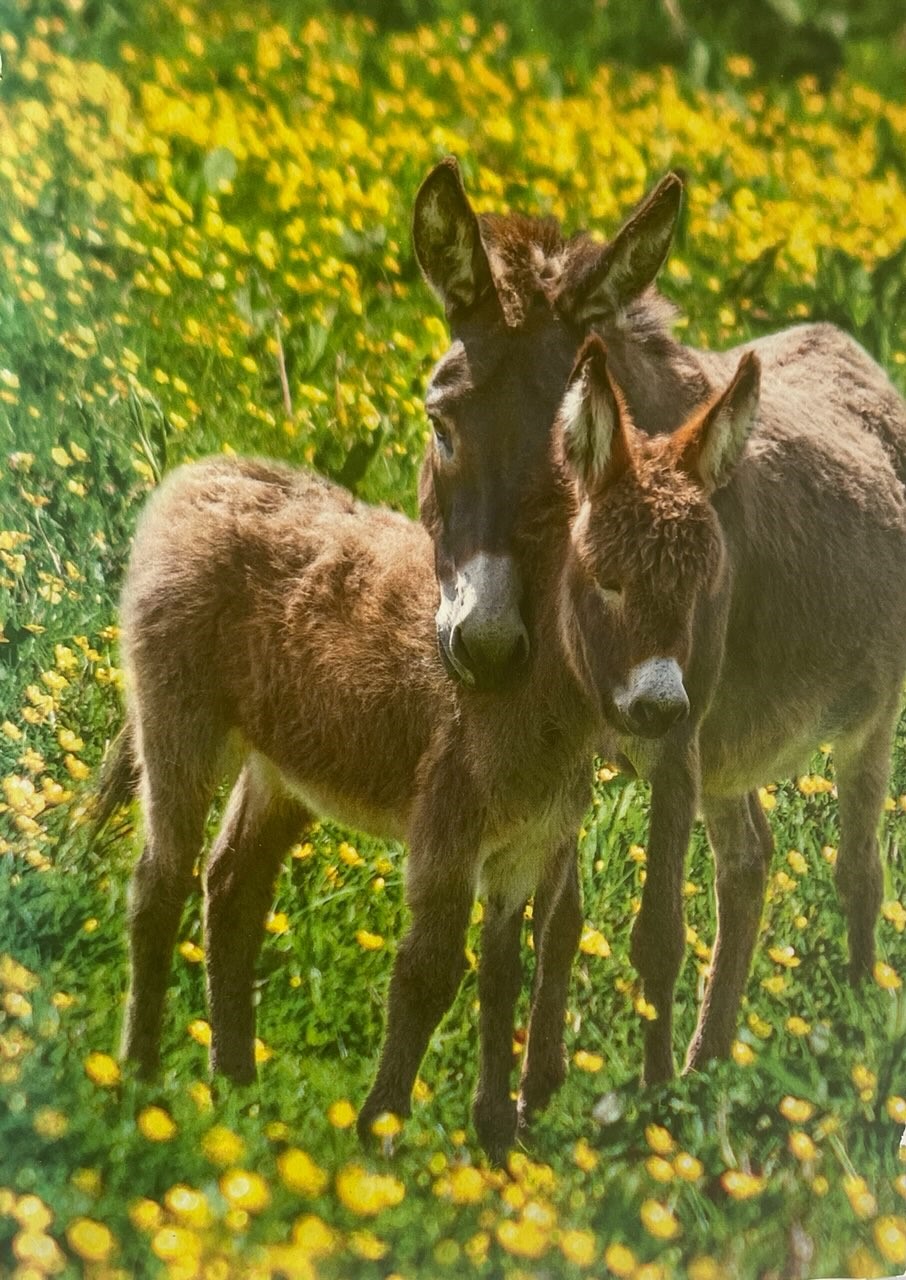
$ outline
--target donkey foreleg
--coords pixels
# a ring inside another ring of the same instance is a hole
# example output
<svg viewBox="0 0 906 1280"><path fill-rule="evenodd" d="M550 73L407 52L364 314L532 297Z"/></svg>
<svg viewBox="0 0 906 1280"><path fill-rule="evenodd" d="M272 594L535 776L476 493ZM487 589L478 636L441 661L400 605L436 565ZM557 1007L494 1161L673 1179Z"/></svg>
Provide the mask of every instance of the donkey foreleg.
<svg viewBox="0 0 906 1280"><path fill-rule="evenodd" d="M682 895L685 859L695 815L697 796L697 761L692 747L679 750L668 748L652 774L647 870L640 909L631 934L631 959L642 980L645 1000L653 1006L655 1017L645 1022L644 1045L644 1081L649 1084L664 1082L673 1076L672 1028L675 985L684 954L685 938Z"/></svg>
<svg viewBox="0 0 906 1280"><path fill-rule="evenodd" d="M222 825L205 870L205 919L207 986L212 1035L210 1068L242 1085L254 1081L256 1074L254 1053L255 1019L253 1000L254 969L263 939L265 919L272 902L274 882L282 859L298 835L311 820L311 814L268 776L268 767L260 759L246 763L234 787Z"/></svg>
<svg viewBox="0 0 906 1280"><path fill-rule="evenodd" d="M756 792L729 799L706 796L703 801L704 816L716 863L717 930L711 967L697 1027L687 1054L686 1070L693 1070L711 1058L728 1056L736 1032L739 1008L745 990L758 933L773 845L773 837Z"/></svg>
<svg viewBox="0 0 906 1280"><path fill-rule="evenodd" d="M535 1113L544 1109L565 1080L567 1068L563 1038L566 1010L572 967L584 924L575 835L571 835L555 853L535 896L533 915L533 931L536 961L530 1021L520 1086L519 1107L520 1119L527 1123Z"/></svg>
<svg viewBox="0 0 906 1280"><path fill-rule="evenodd" d="M493 893L486 904L481 939L481 953L478 977L480 1008L480 1073L473 1106L473 1118L480 1143L493 1162L502 1162L515 1138L517 1120L516 1103L510 1096L513 1056L514 1013L521 986L522 972L520 945L525 902L513 903Z"/></svg>
<svg viewBox="0 0 906 1280"><path fill-rule="evenodd" d="M397 951L390 983L386 1032L375 1082L358 1116L357 1129L362 1141L371 1139L374 1120L385 1111L404 1117L410 1114L412 1089L431 1035L454 1000L466 967L465 940L474 897L473 885L446 876L411 897L412 922Z"/></svg>

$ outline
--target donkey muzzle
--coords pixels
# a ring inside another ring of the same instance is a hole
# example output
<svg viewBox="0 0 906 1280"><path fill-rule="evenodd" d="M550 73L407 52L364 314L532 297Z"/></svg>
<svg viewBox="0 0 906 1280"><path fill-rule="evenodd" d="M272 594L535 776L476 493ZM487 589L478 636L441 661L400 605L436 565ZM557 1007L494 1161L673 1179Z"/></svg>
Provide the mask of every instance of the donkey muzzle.
<svg viewBox="0 0 906 1280"><path fill-rule="evenodd" d="M530 652L529 636L521 614L521 585L517 568L511 556L481 552L477 554L458 569L452 592L441 583L442 599L437 615L438 642L448 672L469 686L486 691L506 685L524 667Z"/></svg>
<svg viewBox="0 0 906 1280"><path fill-rule="evenodd" d="M626 684L614 692L614 703L630 734L645 738L660 738L689 714L689 702L678 663L674 659L654 658L641 663L630 671Z"/></svg>

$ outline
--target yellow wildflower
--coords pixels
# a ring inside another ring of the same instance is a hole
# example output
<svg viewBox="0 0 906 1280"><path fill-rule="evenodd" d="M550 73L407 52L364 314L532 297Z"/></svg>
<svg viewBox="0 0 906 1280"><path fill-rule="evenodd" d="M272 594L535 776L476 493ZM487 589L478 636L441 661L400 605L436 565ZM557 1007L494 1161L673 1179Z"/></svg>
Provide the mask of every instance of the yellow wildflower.
<svg viewBox="0 0 906 1280"><path fill-rule="evenodd" d="M92 1050L85 1059L84 1067L85 1073L92 1082L102 1087L112 1087L118 1084L121 1079L120 1069L116 1061L106 1053Z"/></svg>
<svg viewBox="0 0 906 1280"><path fill-rule="evenodd" d="M278 1172L285 1186L291 1191L301 1196L312 1197L320 1196L328 1184L328 1175L312 1159L305 1151L297 1148L289 1148L280 1154L277 1160Z"/></svg>
<svg viewBox="0 0 906 1280"><path fill-rule="evenodd" d="M643 1226L648 1234L658 1239L669 1240L680 1234L680 1226L672 1210L667 1205L652 1199L648 1199L643 1202L640 1211L640 1218Z"/></svg>
<svg viewBox="0 0 906 1280"><path fill-rule="evenodd" d="M728 1170L721 1176L721 1183L727 1193L735 1199L747 1199L761 1194L766 1187L766 1179L761 1176L751 1174L741 1170Z"/></svg>
<svg viewBox="0 0 906 1280"><path fill-rule="evenodd" d="M201 1150L210 1162L223 1166L234 1165L243 1157L245 1151L245 1144L241 1137L228 1127L221 1125L215 1125L204 1135L201 1141Z"/></svg>
<svg viewBox="0 0 906 1280"><path fill-rule="evenodd" d="M270 1202L270 1193L267 1183L259 1173L238 1168L234 1168L223 1174L220 1179L219 1185L222 1194L232 1207L243 1210L248 1213L257 1213L266 1208Z"/></svg>
<svg viewBox="0 0 906 1280"><path fill-rule="evenodd" d="M336 1178L337 1195L343 1205L352 1212L365 1216L376 1215L385 1209L399 1204L405 1196L405 1186L393 1175L369 1173L358 1164L349 1164L339 1171Z"/></svg>
<svg viewBox="0 0 906 1280"><path fill-rule="evenodd" d="M327 1118L332 1126L339 1129L347 1129L354 1124L356 1117L355 1109L347 1099L339 1099L329 1105L327 1112Z"/></svg>
<svg viewBox="0 0 906 1280"><path fill-rule="evenodd" d="M177 1126L167 1111L158 1106L150 1106L143 1109L139 1114L136 1121L138 1130L147 1140L155 1142L165 1142L171 1140L177 1132Z"/></svg>
<svg viewBox="0 0 906 1280"><path fill-rule="evenodd" d="M66 1234L70 1247L79 1257L88 1262L104 1262L114 1249L115 1243L112 1233L106 1225L88 1218L76 1218L67 1227Z"/></svg>

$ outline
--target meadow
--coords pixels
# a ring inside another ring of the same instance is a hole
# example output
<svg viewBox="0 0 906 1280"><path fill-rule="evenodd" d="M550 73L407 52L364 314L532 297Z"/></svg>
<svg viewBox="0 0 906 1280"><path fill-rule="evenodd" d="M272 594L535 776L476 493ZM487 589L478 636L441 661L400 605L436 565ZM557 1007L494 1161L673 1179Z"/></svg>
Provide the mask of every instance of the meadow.
<svg viewBox="0 0 906 1280"><path fill-rule="evenodd" d="M351 1127L375 1067L393 947L403 928L403 850L322 824L297 846L280 876L259 967L259 1089L214 1097L207 1074L202 931L197 899L187 909L174 966L161 1081L139 1085L115 1061L126 975L125 893L139 838L132 813L89 840L90 780L121 720L116 601L133 527L144 498L173 465L212 452L260 452L316 467L368 498L415 513L416 472L429 435L420 392L447 339L439 307L419 278L408 236L412 196L440 156L457 153L477 207L542 213L607 235L652 181L673 166L690 179L680 235L661 281L686 342L720 347L798 320L829 319L854 332L906 391L906 106L851 78L761 83L750 58L731 55L708 90L674 69L581 68L516 46L505 28L464 15L395 33L315 5L230 12L172 0L145 20L90 29L80 6L21 0L0 26L0 1137L0 1275L122 1277L535 1277L717 1280L889 1275L906 1267L906 1166L897 1157L906 1118L906 719L900 722L883 830L887 873L873 985L854 995L845 982L845 939L832 880L837 835L832 744L825 744L802 777L773 780L761 793L778 842L757 955L731 1060L657 1091L638 1086L645 1005L628 959L629 930L645 874L646 788L599 760L593 805L580 835L586 922L568 1016L569 1081L503 1172L483 1163L467 1119L476 1045L475 972L431 1043L404 1133L387 1124L384 1155L363 1153ZM687 952L679 987L678 1038L690 1037L715 927L711 861L699 832L686 870Z"/></svg>

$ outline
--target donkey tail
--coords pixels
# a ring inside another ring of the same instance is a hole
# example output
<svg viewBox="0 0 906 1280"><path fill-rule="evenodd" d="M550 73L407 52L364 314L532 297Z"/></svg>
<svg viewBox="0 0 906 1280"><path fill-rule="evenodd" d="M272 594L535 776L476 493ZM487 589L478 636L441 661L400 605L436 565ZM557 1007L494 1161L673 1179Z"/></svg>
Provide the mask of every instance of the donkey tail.
<svg viewBox="0 0 906 1280"><path fill-rule="evenodd" d="M108 823L116 811L130 802L139 791L140 771L137 757L134 730L131 720L127 719L122 728L114 740L102 765L95 789L95 803L91 819L92 836L99 834Z"/></svg>

